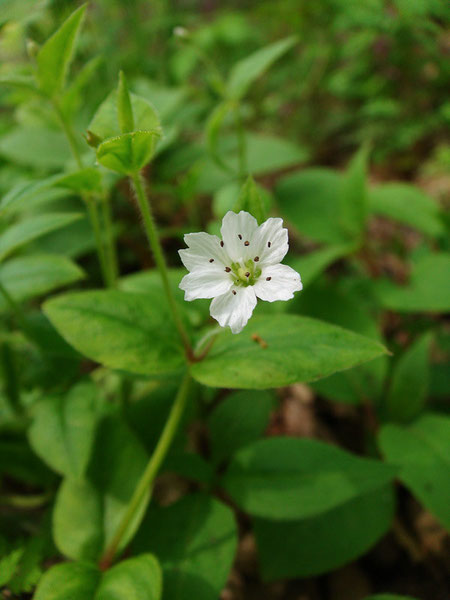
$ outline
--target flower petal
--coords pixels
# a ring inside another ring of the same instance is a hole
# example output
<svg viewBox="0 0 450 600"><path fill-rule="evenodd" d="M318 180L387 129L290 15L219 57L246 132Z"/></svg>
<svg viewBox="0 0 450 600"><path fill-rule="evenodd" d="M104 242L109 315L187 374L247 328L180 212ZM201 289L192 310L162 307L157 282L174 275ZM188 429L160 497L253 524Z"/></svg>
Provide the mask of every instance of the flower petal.
<svg viewBox="0 0 450 600"><path fill-rule="evenodd" d="M180 289L185 290L185 300L190 301L202 298L212 298L223 294L229 290L233 284L232 278L224 270L220 270L216 267L208 265L204 267L195 269L191 272L183 277L179 285Z"/></svg>
<svg viewBox="0 0 450 600"><path fill-rule="evenodd" d="M261 276L253 287L256 295L262 300L270 302L281 300L285 301L293 298L295 291L299 291L303 288L300 276L294 269L286 265L279 264L263 267Z"/></svg>
<svg viewBox="0 0 450 600"><path fill-rule="evenodd" d="M229 210L224 217L222 222L221 233L224 244L224 249L234 263L241 259L246 260L253 255L253 251L250 240L258 228L257 220L252 215L245 211L241 211L237 214Z"/></svg>
<svg viewBox="0 0 450 600"><path fill-rule="evenodd" d="M235 287L224 294L215 298L211 303L210 308L210 313L213 318L217 320L222 327L230 326L232 333L239 333L244 328L252 314L257 301L253 287Z"/></svg>
<svg viewBox="0 0 450 600"><path fill-rule="evenodd" d="M280 218L268 218L254 233L251 241L252 253L251 258L258 257L261 265L273 265L279 263L283 259L287 252L289 247L288 240L288 232L286 228L283 228L283 220Z"/></svg>
<svg viewBox="0 0 450 600"><path fill-rule="evenodd" d="M198 267L203 267L215 264L221 270L230 262L223 249L220 244L219 237L203 232L193 233L184 235L184 240L188 247L188 249L179 250L180 257L185 267L191 271Z"/></svg>

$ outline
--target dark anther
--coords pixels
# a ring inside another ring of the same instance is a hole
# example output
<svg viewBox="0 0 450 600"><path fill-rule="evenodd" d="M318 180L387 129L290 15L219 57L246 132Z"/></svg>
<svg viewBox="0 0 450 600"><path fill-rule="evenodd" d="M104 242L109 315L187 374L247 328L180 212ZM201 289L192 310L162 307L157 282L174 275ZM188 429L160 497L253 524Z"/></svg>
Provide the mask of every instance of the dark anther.
<svg viewBox="0 0 450 600"><path fill-rule="evenodd" d="M249 241L245 241L244 244L244 246L249 246Z"/></svg>
<svg viewBox="0 0 450 600"><path fill-rule="evenodd" d="M231 268L229 267L225 267L225 272L229 273L231 270Z"/></svg>
<svg viewBox="0 0 450 600"><path fill-rule="evenodd" d="M223 247L224 247L224 242L222 241L220 241L220 246Z"/></svg>
<svg viewBox="0 0 450 600"><path fill-rule="evenodd" d="M232 290L233 295L236 295L236 291L234 290Z"/></svg>
<svg viewBox="0 0 450 600"><path fill-rule="evenodd" d="M246 272L245 275L247 278L250 277L250 272Z"/></svg>
<svg viewBox="0 0 450 600"><path fill-rule="evenodd" d="M240 234L238 234L238 237L241 241L242 239L242 235Z"/></svg>
<svg viewBox="0 0 450 600"><path fill-rule="evenodd" d="M258 262L259 260L259 256L255 256L257 257L254 257L254 262Z"/></svg>
<svg viewBox="0 0 450 600"><path fill-rule="evenodd" d="M210 259L209 260L210 263L214 262L214 259L212 258Z"/></svg>
<svg viewBox="0 0 450 600"><path fill-rule="evenodd" d="M271 279L271 277L266 277L266 281L270 281Z"/></svg>
<svg viewBox="0 0 450 600"><path fill-rule="evenodd" d="M269 240L268 245L269 249L271 247L271 243Z"/></svg>

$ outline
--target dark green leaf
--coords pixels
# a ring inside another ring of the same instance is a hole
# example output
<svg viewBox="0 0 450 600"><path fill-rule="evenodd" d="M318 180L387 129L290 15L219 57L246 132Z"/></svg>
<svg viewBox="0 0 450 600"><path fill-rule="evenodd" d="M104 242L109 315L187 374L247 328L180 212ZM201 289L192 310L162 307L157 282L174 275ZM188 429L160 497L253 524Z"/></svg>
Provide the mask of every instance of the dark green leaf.
<svg viewBox="0 0 450 600"><path fill-rule="evenodd" d="M439 520L450 531L450 505L448 501L450 494L450 417L436 414L427 414L408 426L402 426L391 424L385 425L382 429L379 436L379 445L388 462L400 467L399 478Z"/></svg>
<svg viewBox="0 0 450 600"><path fill-rule="evenodd" d="M134 549L140 552L156 552L162 565L164 583L163 600L217 600L226 581L233 562L237 544L237 530L232 511L227 507L211 497L196 494L187 496L180 501L166 508L151 507L133 544Z"/></svg>
<svg viewBox="0 0 450 600"><path fill-rule="evenodd" d="M303 519L319 515L364 496L369 492L382 487L393 478L396 470L378 461L357 457L334 446L313 440L282 437L273 437L255 442L237 452L221 482L227 491L241 508L252 515L268 519L285 520Z"/></svg>
<svg viewBox="0 0 450 600"><path fill-rule="evenodd" d="M205 360L192 365L191 370L193 377L203 384L218 387L252 389L261 389L284 386L297 382L313 381L372 359L383 354L385 350L381 344L359 335L323 322L312 319L290 315L254 316L241 334L234 335L227 331L222 332Z"/></svg>

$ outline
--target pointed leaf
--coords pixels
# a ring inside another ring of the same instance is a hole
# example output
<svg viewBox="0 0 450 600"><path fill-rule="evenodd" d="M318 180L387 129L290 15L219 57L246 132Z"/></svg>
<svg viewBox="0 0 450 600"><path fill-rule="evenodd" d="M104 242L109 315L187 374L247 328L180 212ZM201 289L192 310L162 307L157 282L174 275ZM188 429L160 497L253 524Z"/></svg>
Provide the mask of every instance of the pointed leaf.
<svg viewBox="0 0 450 600"><path fill-rule="evenodd" d="M128 85L124 73L121 71L119 75L119 82L117 96L118 120L121 133L134 132L134 120L133 113Z"/></svg>

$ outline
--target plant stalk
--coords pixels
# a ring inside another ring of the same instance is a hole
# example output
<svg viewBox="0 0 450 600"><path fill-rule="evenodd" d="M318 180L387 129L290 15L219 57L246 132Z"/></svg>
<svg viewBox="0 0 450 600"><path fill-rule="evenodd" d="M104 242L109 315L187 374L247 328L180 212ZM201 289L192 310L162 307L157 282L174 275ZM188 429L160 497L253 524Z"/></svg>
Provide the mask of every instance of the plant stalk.
<svg viewBox="0 0 450 600"><path fill-rule="evenodd" d="M136 487L125 514L112 540L100 561L100 566L102 570L107 569L112 563L117 553L123 538L126 534L137 513L141 508L147 493L151 492L154 481L171 445L177 430L186 405L190 382L190 376L188 372L184 376L170 413L155 449L139 482Z"/></svg>
<svg viewBox="0 0 450 600"><path fill-rule="evenodd" d="M145 190L143 179L141 173L134 173L131 177L140 211L143 218L144 226L148 241L158 268L171 312L178 331L185 349L186 355L189 360L193 360L193 352L190 340L178 311L175 299L170 285L167 267L149 202Z"/></svg>

